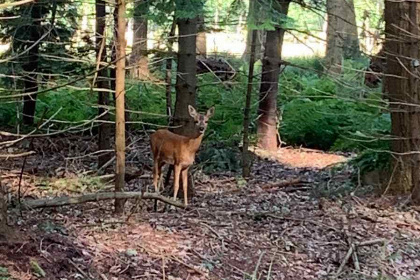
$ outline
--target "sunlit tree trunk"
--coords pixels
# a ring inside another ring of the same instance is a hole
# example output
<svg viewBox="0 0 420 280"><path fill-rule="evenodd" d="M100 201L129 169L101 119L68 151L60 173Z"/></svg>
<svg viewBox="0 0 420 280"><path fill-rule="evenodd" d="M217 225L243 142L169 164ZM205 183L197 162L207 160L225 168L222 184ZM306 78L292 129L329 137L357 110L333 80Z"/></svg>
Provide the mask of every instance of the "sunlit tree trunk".
<svg viewBox="0 0 420 280"><path fill-rule="evenodd" d="M267 31L264 56L263 60L261 84L260 91L258 113L257 133L258 135L258 146L269 151L276 151L280 144L277 127L278 117L277 102L278 86L281 63L281 54L285 30L280 26L276 26L274 30ZM287 15L290 2L289 0L281 0L276 3L275 7L279 13Z"/></svg>
<svg viewBox="0 0 420 280"><path fill-rule="evenodd" d="M116 155L116 166L115 187L115 191L119 192L124 191L124 187L125 183L124 179L125 173L125 56L126 52L125 49L126 45L125 34L126 25L125 14L126 11L125 0L118 0L118 28L117 33L118 35L116 45L116 87L115 91L116 109L116 133L115 137ZM124 209L125 200L121 199L115 199L115 213L122 213Z"/></svg>
<svg viewBox="0 0 420 280"><path fill-rule="evenodd" d="M412 192L413 201L420 204L420 113L418 109L420 105L420 83L418 74L420 54L420 3L408 1L403 2L385 1L385 17L386 25L385 30L386 38L385 49L387 65L385 89L389 97L391 114L392 126L391 130L393 138L392 145L392 151L395 153L393 157L393 173L391 177L390 191L400 193Z"/></svg>
<svg viewBox="0 0 420 280"><path fill-rule="evenodd" d="M105 27L106 12L105 10L106 6L104 0L96 0L96 55L98 63L106 61L106 54L107 50L106 46ZM106 150L110 149L111 145L111 127L109 123L104 122L99 124L98 142L98 146L99 150ZM109 89L108 73L108 69L104 69L98 72L97 83L97 87L101 89ZM105 91L101 91L98 95L98 105L109 106L109 93ZM112 155L109 153L103 153L98 158L98 168L102 167L106 163L111 159ZM108 114L102 116L100 120L106 121L110 120ZM101 116L105 111L106 109L100 107L98 112ZM99 64L99 67L103 68L103 65Z"/></svg>
<svg viewBox="0 0 420 280"><path fill-rule="evenodd" d="M359 56L360 52L354 4L353 0L327 0L327 14L328 18L327 25L327 42L325 59L326 71L334 73L341 73L342 58L355 58Z"/></svg>
<svg viewBox="0 0 420 280"><path fill-rule="evenodd" d="M131 72L133 78L139 78L141 79L149 77L150 73L149 73L147 53L147 44L148 22L147 17L148 5L148 1L143 0L139 1L135 1L134 13L133 36L133 42L132 53L130 57L130 65L134 67Z"/></svg>

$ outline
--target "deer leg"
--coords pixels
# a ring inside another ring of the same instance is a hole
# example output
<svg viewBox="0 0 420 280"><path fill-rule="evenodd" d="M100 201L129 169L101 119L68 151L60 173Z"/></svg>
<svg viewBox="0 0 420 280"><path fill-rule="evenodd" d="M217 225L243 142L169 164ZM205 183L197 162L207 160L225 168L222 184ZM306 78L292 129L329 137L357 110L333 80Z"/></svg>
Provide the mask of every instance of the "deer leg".
<svg viewBox="0 0 420 280"><path fill-rule="evenodd" d="M188 180L188 168L182 170L182 178L184 197L184 205L187 206L188 204L187 192Z"/></svg>
<svg viewBox="0 0 420 280"><path fill-rule="evenodd" d="M159 169L159 164L157 158L154 159L153 174L153 183L155 191L155 192L159 193L159 187L158 183L160 174Z"/></svg>
<svg viewBox="0 0 420 280"><path fill-rule="evenodd" d="M180 179L181 167L180 165L174 165L174 200L176 201L177 196L179 188Z"/></svg>
<svg viewBox="0 0 420 280"><path fill-rule="evenodd" d="M162 163L158 164L158 189L161 189L162 185L163 176L162 171L162 169L165 164L164 162L160 162Z"/></svg>

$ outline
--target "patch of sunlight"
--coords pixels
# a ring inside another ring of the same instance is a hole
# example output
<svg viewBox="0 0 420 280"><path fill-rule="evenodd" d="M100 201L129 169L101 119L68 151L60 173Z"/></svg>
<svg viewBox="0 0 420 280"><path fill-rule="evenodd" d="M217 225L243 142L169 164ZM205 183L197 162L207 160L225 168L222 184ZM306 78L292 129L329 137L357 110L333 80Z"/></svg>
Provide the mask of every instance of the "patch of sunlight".
<svg viewBox="0 0 420 280"><path fill-rule="evenodd" d="M323 151L319 150L302 148L280 148L277 152L272 152L261 149L257 147L250 147L250 151L254 152L258 156L263 158L267 158L278 162L286 166L297 168L310 168L321 169L329 167L338 164L343 163L349 160L349 158L339 155L327 153Z"/></svg>

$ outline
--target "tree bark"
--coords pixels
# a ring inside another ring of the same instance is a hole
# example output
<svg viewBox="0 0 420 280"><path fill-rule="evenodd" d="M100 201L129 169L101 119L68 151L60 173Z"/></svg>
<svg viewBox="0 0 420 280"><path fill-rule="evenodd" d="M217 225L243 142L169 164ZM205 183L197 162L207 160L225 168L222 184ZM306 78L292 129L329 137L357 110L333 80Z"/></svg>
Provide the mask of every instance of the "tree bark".
<svg viewBox="0 0 420 280"><path fill-rule="evenodd" d="M243 138L242 164L242 176L245 178L249 178L251 171L251 155L248 150L249 146L249 134L250 116L250 112L252 92L254 71L255 55L256 48L257 30L253 30L252 32L251 49L249 65L248 82L247 89L246 102L244 111Z"/></svg>
<svg viewBox="0 0 420 280"><path fill-rule="evenodd" d="M131 76L134 78L144 79L149 77L150 75L148 66L147 47L148 19L147 21L147 1L143 0L135 2L133 21L134 19L133 30L133 40L132 53L130 57L130 65L134 67L131 72Z"/></svg>
<svg viewBox="0 0 420 280"><path fill-rule="evenodd" d="M197 36L196 40L197 54L205 58L206 56L207 58L207 44L206 35L205 24L205 20L204 16L200 16L197 21L198 26L197 27Z"/></svg>
<svg viewBox="0 0 420 280"><path fill-rule="evenodd" d="M104 0L96 0L96 52L97 62L102 69L103 66L99 64L106 61L106 47L105 26L106 12L105 10L106 6ZM98 150L106 150L110 149L111 145L111 124L104 122L99 125L98 140ZM99 71L97 81L97 87L103 89L109 89L108 73L108 69L103 69ZM109 92L99 92L98 97L98 105L109 106ZM108 162L112 156L110 153L105 153L98 156L98 169ZM109 121L109 115L107 114L103 116L102 115L101 120L105 121ZM106 109L100 107L98 114L101 116Z"/></svg>
<svg viewBox="0 0 420 280"><path fill-rule="evenodd" d="M253 22L255 22L258 18L259 14L260 6L259 0L252 0L249 2L248 19L247 18L248 23ZM265 30L257 30L256 40L255 47L255 59L258 60L262 58L262 48L264 44ZM242 56L243 61L249 61L250 59L251 50L252 46L252 31L248 29L246 41L246 47Z"/></svg>
<svg viewBox="0 0 420 280"><path fill-rule="evenodd" d="M392 124L391 131L393 137L392 146L392 151L395 153L393 157L393 168L394 172L390 186L390 191L396 193L401 193L412 192L412 198L415 203L420 204L420 114L419 110L420 102L420 86L418 72L418 62L420 58L420 44L419 40L420 36L420 3L414 2L399 2L385 1L385 20L386 24L385 31L386 36L385 49L387 64L385 81L386 79L385 88L389 98Z"/></svg>
<svg viewBox="0 0 420 280"><path fill-rule="evenodd" d="M8 227L7 220L7 212L6 193L5 189L2 185L0 181L0 240L5 239L9 236L10 232L10 228Z"/></svg>
<svg viewBox="0 0 420 280"><path fill-rule="evenodd" d="M172 107L172 72L173 50L173 45L175 33L176 25L176 21L174 18L169 35L168 44L168 57L166 61L166 70L165 74L166 90L166 106L167 110L168 122L170 122L173 114Z"/></svg>
<svg viewBox="0 0 420 280"><path fill-rule="evenodd" d="M39 64L39 42L38 42L42 35L41 32L41 14L42 4L38 3L34 3L31 8L31 16L32 22L29 33L30 46L36 44L28 52L28 60L22 67L25 72L27 76L24 81L25 93L30 93L32 94L25 95L23 99L23 113L22 120L24 124L30 125L34 125L34 117L36 108L36 104L38 87L37 75Z"/></svg>
<svg viewBox="0 0 420 280"><path fill-rule="evenodd" d="M267 36L265 46L265 52L263 61L258 113L259 117L257 126L258 142L258 147L271 151L276 151L280 145L277 128L278 117L277 102L278 86L281 63L281 54L285 29L278 26L273 30L267 31ZM279 0L277 8L278 12L282 14L287 15L290 2L289 0Z"/></svg>
<svg viewBox="0 0 420 280"><path fill-rule="evenodd" d="M126 9L125 0L119 0L118 5L118 26L116 46L116 54L117 58L116 67L116 89L115 93L116 97L116 133L115 137L116 155L116 165L115 188L116 193L124 191L125 181L124 182L125 170L125 59L126 53L125 49L126 45L125 34L126 25L125 14ZM115 213L122 213L124 210L125 199L115 199Z"/></svg>
<svg viewBox="0 0 420 280"><path fill-rule="evenodd" d="M331 73L341 73L342 58L355 58L359 56L360 52L354 4L353 0L327 0L327 14L328 18L327 25L327 42L325 60L326 70Z"/></svg>
<svg viewBox="0 0 420 280"><path fill-rule="evenodd" d="M178 49L178 61L176 85L176 97L174 117L174 125L179 127L174 129L175 133L187 136L194 136L196 132L194 122L188 112L188 105L195 107L196 101L196 89L197 85L196 74L196 44L197 22L197 18L193 18L191 19L178 19L177 23L179 32L178 41L179 46Z"/></svg>

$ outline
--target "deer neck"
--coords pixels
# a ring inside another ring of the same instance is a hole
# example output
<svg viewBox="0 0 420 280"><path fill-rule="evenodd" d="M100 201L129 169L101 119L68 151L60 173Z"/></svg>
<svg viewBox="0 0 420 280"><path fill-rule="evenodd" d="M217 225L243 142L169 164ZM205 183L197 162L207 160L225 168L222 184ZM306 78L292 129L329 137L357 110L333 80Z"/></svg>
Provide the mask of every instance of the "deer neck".
<svg viewBox="0 0 420 280"><path fill-rule="evenodd" d="M188 142L188 146L195 152L198 150L201 144L204 134L203 132L203 134L199 134L199 135L193 138L189 138Z"/></svg>

